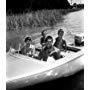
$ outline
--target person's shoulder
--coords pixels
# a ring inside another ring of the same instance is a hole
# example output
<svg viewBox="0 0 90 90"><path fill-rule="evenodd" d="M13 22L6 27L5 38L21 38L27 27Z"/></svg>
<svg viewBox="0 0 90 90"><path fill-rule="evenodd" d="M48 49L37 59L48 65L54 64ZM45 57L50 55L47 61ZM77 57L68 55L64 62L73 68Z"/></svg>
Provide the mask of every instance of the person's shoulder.
<svg viewBox="0 0 90 90"><path fill-rule="evenodd" d="M43 37L41 37L40 42L41 44L43 41Z"/></svg>
<svg viewBox="0 0 90 90"><path fill-rule="evenodd" d="M57 43L58 39L58 37L56 37L55 40L55 45Z"/></svg>

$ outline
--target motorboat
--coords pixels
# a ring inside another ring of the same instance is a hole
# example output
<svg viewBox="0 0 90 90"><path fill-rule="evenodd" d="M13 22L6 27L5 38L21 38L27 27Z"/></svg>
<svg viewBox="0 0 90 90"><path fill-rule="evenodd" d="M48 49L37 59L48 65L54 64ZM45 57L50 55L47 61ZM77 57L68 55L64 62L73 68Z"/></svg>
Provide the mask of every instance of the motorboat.
<svg viewBox="0 0 90 90"><path fill-rule="evenodd" d="M63 77L66 77L72 75L81 70L84 69L84 62L83 57L84 55L83 50L83 46L79 45L81 46L77 46L74 44L69 44L66 52L62 51L61 54L63 57L57 60L55 60L51 57L49 57L47 61L39 60L35 58L27 56L17 53L12 53L8 52L6 55L6 84L7 90L25 87L28 86L30 86L35 85L35 84L44 82L52 80Z"/></svg>

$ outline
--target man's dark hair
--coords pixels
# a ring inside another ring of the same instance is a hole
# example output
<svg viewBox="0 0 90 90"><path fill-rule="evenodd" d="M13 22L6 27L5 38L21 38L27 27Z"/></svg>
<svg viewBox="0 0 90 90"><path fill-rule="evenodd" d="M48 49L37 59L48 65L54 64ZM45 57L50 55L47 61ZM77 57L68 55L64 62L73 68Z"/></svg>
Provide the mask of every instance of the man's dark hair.
<svg viewBox="0 0 90 90"><path fill-rule="evenodd" d="M52 36L47 36L45 40L46 43L50 38L53 42L53 40Z"/></svg>
<svg viewBox="0 0 90 90"><path fill-rule="evenodd" d="M31 38L32 37L26 37L24 41L25 42L29 41L27 40L32 41Z"/></svg>

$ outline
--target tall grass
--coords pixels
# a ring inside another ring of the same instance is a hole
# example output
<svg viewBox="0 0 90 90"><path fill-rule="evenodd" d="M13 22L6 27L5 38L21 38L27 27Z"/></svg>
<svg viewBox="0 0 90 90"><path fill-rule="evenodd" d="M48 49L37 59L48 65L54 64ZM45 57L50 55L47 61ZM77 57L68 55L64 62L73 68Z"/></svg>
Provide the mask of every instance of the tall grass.
<svg viewBox="0 0 90 90"><path fill-rule="evenodd" d="M7 15L6 20L7 28L5 28L9 31L13 31L22 30L22 29L27 27L32 28L39 27L48 26L52 26L63 20L63 17L61 17L72 10L68 9L69 10L62 9L58 10L54 9L55 10L39 10L35 12L31 11L33 12L29 12L21 14L18 14L14 15L16 14Z"/></svg>

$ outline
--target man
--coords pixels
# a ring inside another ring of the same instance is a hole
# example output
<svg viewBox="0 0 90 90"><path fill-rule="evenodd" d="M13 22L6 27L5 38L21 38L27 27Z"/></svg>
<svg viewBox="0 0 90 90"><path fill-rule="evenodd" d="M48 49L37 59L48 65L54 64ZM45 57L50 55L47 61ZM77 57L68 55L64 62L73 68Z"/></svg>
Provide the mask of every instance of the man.
<svg viewBox="0 0 90 90"><path fill-rule="evenodd" d="M24 55L26 55L32 57L34 56L35 52L35 47L32 43L31 37L26 37L24 43L25 41L25 46L21 49L20 53Z"/></svg>
<svg viewBox="0 0 90 90"><path fill-rule="evenodd" d="M43 59L43 61L47 61L47 60L49 56L54 58L55 59L61 58L60 57L60 50L56 48L52 45L53 43L53 38L51 36L47 36L47 38L45 40L46 45L45 46L43 50L42 48L42 50L39 54L38 60L39 58L40 60Z"/></svg>
<svg viewBox="0 0 90 90"><path fill-rule="evenodd" d="M42 45L42 49L45 45L45 41L46 37L46 30L43 30L41 34L42 34L42 36L40 40L40 44Z"/></svg>
<svg viewBox="0 0 90 90"><path fill-rule="evenodd" d="M56 47L59 49L61 50L59 51L66 51L67 49L66 41L63 39L64 32L61 28L58 32L58 37L57 37L55 42L54 45Z"/></svg>

